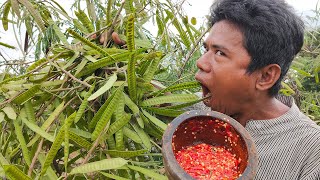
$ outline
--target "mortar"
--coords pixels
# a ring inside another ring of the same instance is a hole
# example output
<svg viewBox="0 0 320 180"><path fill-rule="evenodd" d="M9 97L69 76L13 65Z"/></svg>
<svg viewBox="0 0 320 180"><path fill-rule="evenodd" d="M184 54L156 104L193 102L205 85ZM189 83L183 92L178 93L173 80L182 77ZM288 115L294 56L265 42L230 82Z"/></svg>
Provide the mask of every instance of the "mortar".
<svg viewBox="0 0 320 180"><path fill-rule="evenodd" d="M238 180L246 180L253 179L256 173L258 161L256 148L251 136L250 135L241 124L229 116L215 111L193 110L195 111L189 111L175 118L168 126L164 133L162 141L163 141L162 150L164 164L167 176L171 180L193 180L194 178L187 173L180 165L176 159L174 154L183 148L201 143L204 143L215 146L223 146L231 151L236 157L241 159L239 166L239 171L242 175L238 177Z"/></svg>

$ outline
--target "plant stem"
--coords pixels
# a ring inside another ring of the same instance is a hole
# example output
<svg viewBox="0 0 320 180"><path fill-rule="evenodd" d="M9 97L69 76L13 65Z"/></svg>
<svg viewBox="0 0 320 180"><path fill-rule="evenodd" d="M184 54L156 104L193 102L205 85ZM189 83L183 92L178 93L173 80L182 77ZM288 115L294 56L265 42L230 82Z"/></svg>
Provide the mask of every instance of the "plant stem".
<svg viewBox="0 0 320 180"><path fill-rule="evenodd" d="M93 145L88 152L87 156L85 158L81 164L84 165L82 164L88 163L86 162L90 159L89 158L95 149L98 145L101 137L105 132L108 128L109 126L109 122L104 129L99 135L95 141Z"/></svg>
<svg viewBox="0 0 320 180"><path fill-rule="evenodd" d="M51 59L49 59L49 63L58 69L62 70L64 73L77 82L78 82L83 85L90 88L91 86L91 85L85 82L78 79L69 72L65 70L59 66L57 64L53 63Z"/></svg>
<svg viewBox="0 0 320 180"><path fill-rule="evenodd" d="M31 177L31 174L34 167L35 163L42 148L43 143L44 139L45 138L41 138L41 140L38 146L37 151L36 151L31 163L28 171L28 176Z"/></svg>
<svg viewBox="0 0 320 180"><path fill-rule="evenodd" d="M12 101L18 96L24 92L21 92L15 95L11 98L7 100L2 103L0 103L0 108L1 110L3 106L11 102Z"/></svg>
<svg viewBox="0 0 320 180"><path fill-rule="evenodd" d="M202 38L209 30L209 28L205 30L199 37L195 43L193 47L189 52L186 57L186 61L185 59L184 63L181 68L180 73L179 72L178 78L180 78L183 73L184 69L185 66L194 53L196 48L197 48L199 43L202 39Z"/></svg>

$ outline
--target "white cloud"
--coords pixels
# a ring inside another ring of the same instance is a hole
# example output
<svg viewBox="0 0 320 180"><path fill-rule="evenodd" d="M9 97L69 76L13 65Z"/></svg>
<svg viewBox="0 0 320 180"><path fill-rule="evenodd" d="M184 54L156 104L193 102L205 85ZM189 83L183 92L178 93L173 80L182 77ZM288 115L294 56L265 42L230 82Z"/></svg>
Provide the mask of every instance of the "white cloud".
<svg viewBox="0 0 320 180"><path fill-rule="evenodd" d="M308 11L313 10L315 10L317 2L319 1L317 0L286 0L288 3L289 4L293 6L294 8L300 12Z"/></svg>

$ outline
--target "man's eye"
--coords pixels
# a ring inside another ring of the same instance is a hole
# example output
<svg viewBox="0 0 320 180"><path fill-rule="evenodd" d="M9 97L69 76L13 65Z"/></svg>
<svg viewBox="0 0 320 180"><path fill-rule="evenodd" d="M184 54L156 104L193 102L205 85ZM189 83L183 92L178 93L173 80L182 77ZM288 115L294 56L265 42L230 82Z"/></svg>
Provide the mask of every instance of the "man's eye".
<svg viewBox="0 0 320 180"><path fill-rule="evenodd" d="M218 50L217 50L215 54L220 56L224 56L225 55L222 51Z"/></svg>

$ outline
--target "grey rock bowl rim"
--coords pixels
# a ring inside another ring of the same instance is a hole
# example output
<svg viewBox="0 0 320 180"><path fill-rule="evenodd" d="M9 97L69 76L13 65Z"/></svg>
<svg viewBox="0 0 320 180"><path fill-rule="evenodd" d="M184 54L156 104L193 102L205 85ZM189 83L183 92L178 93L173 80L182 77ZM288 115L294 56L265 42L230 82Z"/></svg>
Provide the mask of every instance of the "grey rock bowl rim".
<svg viewBox="0 0 320 180"><path fill-rule="evenodd" d="M245 170L242 174L237 180L244 180L253 179L256 173L258 164L258 159L256 147L251 136L241 124L231 117L225 114L216 111L200 110L192 110L184 113L175 118L172 122L168 124L168 126L163 135L162 140L162 152L164 161L170 159L175 159L174 154L172 148L165 148L172 145L172 138L175 131L181 123L192 118L202 116L213 117L221 120L230 124L234 127L244 141L248 152L248 164ZM175 174L175 178L190 180L194 180L194 178L184 171L177 161L172 161L171 164L165 164L175 169L177 173ZM175 129L170 131L169 129Z"/></svg>

